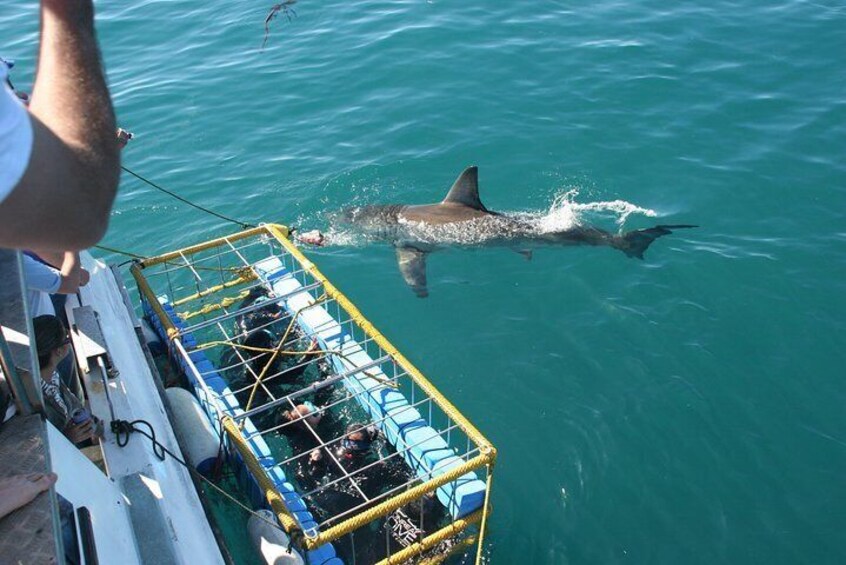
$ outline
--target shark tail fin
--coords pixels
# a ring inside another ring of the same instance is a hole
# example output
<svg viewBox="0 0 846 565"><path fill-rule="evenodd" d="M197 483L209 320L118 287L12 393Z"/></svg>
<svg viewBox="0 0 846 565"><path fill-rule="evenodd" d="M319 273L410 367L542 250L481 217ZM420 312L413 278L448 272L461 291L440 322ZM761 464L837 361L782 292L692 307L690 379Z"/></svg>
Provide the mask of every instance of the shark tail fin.
<svg viewBox="0 0 846 565"><path fill-rule="evenodd" d="M696 225L659 225L651 228L636 230L628 232L617 238L614 247L621 250L628 256L633 258L644 259L644 254L653 241L665 235L673 233L673 230L680 229L696 228Z"/></svg>

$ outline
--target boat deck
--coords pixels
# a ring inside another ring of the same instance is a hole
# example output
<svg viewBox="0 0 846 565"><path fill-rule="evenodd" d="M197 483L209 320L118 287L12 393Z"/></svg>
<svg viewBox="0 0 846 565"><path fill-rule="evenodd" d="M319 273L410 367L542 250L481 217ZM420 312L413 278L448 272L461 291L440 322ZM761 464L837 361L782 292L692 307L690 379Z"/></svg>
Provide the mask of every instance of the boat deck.
<svg viewBox="0 0 846 565"><path fill-rule="evenodd" d="M30 503L0 520L0 560L4 563L58 563L58 548L56 543L57 523L53 520L56 504L55 495L52 491L43 493ZM0 477L8 477L17 474L46 473L50 471L46 433L46 425L38 414L26 416L15 416L0 426ZM30 366L31 360L26 343L26 320L23 308L19 266L16 253L9 250L0 250L0 323L4 328L4 335L8 341L15 366L23 370Z"/></svg>
<svg viewBox="0 0 846 565"><path fill-rule="evenodd" d="M46 563L57 562L57 550L53 530L53 510L55 502L50 499L56 495L46 492L39 495L35 500L0 520L0 553L3 563ZM48 473L47 453L45 440L46 428L39 415L18 416L5 423L0 431L0 477L7 477L17 474Z"/></svg>

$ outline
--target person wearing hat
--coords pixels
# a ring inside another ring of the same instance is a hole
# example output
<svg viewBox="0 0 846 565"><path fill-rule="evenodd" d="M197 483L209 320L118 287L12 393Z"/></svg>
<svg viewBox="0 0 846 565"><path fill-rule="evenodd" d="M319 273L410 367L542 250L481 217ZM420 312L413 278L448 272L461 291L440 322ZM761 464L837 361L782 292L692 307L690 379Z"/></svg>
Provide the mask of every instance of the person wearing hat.
<svg viewBox="0 0 846 565"><path fill-rule="evenodd" d="M45 407L49 421L76 445L91 440L102 434L102 422L88 412L83 403L61 380L57 371L58 364L70 353L70 338L66 329L60 319L51 315L37 316L33 321L33 326L41 376L41 386Z"/></svg>

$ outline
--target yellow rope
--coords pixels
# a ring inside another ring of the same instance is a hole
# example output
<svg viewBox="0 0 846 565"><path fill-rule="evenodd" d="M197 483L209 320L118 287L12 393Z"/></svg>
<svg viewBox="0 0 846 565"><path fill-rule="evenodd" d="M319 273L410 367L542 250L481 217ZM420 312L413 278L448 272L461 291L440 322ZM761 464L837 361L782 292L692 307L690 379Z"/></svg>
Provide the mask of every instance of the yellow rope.
<svg viewBox="0 0 846 565"><path fill-rule="evenodd" d="M176 307L188 302L228 288L252 281L257 278L254 272L248 268L241 268L236 272L238 276L232 280L207 288L196 293L172 302L171 306Z"/></svg>
<svg viewBox="0 0 846 565"><path fill-rule="evenodd" d="M255 352L268 353L274 353L277 349L264 348L239 344L226 341L210 341L197 346L193 351L198 351L217 346L228 346L233 348ZM348 358L348 356L338 351L309 348L307 351L287 350L279 351L280 355L294 356L299 355L334 355L339 357L355 367L355 363ZM365 375L377 381L386 386L393 388L399 388L399 384L384 377L365 371L360 371Z"/></svg>
<svg viewBox="0 0 846 565"><path fill-rule="evenodd" d="M484 537L485 537L488 513L490 508L489 503L489 499L491 492L493 469L493 464L488 462L487 469L487 476L485 497L479 535L477 553L475 563L475 565L480 565L482 556Z"/></svg>
<svg viewBox="0 0 846 565"><path fill-rule="evenodd" d="M286 341L294 326L297 318L302 311L313 306L321 303L326 300L327 296L323 294L313 303L301 308L295 312L290 321L286 330L270 358L265 365L254 383L247 403L244 409L246 411L250 411L257 390L269 369L278 355L282 347Z"/></svg>
<svg viewBox="0 0 846 565"><path fill-rule="evenodd" d="M235 303L244 299L249 295L249 291L245 290L234 297L226 297L217 303L204 305L201 309L192 312L178 313L179 317L186 321L198 316L204 315L230 306Z"/></svg>
<svg viewBox="0 0 846 565"><path fill-rule="evenodd" d="M444 553L423 558L417 562L417 565L438 565L453 555L464 549L475 545L477 538L471 534L457 542L446 551Z"/></svg>

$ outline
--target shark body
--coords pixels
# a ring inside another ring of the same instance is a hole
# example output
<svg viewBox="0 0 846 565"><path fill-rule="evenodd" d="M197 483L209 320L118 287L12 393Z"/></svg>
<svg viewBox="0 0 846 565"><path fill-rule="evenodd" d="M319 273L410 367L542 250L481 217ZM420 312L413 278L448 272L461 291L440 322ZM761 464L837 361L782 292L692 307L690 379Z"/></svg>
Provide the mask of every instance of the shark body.
<svg viewBox="0 0 846 565"><path fill-rule="evenodd" d="M661 225L618 235L592 226L575 226L557 231L540 231L537 226L523 219L488 210L479 199L477 166L470 166L461 173L442 202L424 205L373 205L349 209L344 212L343 219L371 238L388 242L396 248L398 264L404 280L419 297L427 297L426 259L428 254L440 248L451 246L469 247L486 246L500 246L509 247L530 258L531 248L541 245L579 245L608 246L623 251L627 256L641 259L648 246L657 238L672 233L673 229L697 227L690 225Z"/></svg>

